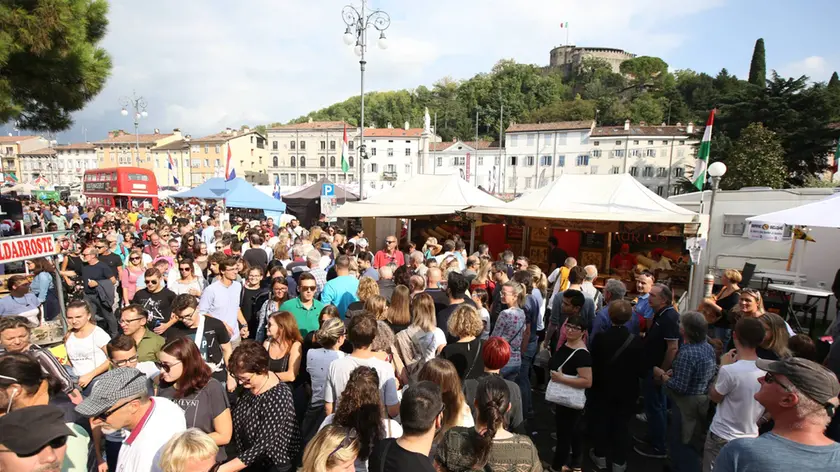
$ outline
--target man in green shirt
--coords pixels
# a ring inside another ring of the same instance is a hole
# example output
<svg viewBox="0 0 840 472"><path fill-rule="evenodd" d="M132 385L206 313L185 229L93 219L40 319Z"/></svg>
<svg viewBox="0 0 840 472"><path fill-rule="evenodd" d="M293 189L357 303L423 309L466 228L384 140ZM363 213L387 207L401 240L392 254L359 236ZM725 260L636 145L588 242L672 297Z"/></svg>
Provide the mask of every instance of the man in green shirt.
<svg viewBox="0 0 840 472"><path fill-rule="evenodd" d="M137 348L138 362L157 361L157 355L162 348L165 342L164 338L146 328L146 324L148 320L148 313L142 306L135 304L131 304L122 309L119 322L124 334L130 337L135 341Z"/></svg>
<svg viewBox="0 0 840 472"><path fill-rule="evenodd" d="M296 320L301 334L304 338L308 333L319 329L319 315L325 304L315 299L315 295L317 288L317 284L314 276L306 271L300 275L297 288L299 296L298 297L287 301L280 306L279 310L291 312Z"/></svg>

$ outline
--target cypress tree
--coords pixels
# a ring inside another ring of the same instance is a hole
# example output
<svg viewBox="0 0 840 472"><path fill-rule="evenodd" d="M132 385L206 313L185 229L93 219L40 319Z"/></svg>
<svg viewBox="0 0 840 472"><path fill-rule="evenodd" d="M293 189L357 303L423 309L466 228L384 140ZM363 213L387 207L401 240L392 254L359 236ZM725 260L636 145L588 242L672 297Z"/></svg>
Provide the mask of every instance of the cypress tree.
<svg viewBox="0 0 840 472"><path fill-rule="evenodd" d="M748 81L762 88L766 88L766 70L765 47L763 38L760 38L756 41L751 62Z"/></svg>
<svg viewBox="0 0 840 472"><path fill-rule="evenodd" d="M832 90L840 90L840 77L838 77L838 73L835 71L832 75L828 83L828 88Z"/></svg>

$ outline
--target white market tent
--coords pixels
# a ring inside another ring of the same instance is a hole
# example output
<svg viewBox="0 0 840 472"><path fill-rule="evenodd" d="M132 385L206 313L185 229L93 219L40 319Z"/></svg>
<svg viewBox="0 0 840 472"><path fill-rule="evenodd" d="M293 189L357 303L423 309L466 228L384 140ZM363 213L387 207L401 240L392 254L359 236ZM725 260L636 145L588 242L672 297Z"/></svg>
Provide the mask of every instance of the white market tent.
<svg viewBox="0 0 840 472"><path fill-rule="evenodd" d="M840 228L840 194L835 194L822 200L787 209L746 218L747 221L754 222L784 224L792 226L806 226L817 227Z"/></svg>
<svg viewBox="0 0 840 472"><path fill-rule="evenodd" d="M466 211L473 213L539 218L578 220L639 222L656 223L690 223L696 221L697 214L670 202L654 193L629 174L593 175L577 175L565 174L548 185L511 202L500 205L484 205L474 207Z"/></svg>
<svg viewBox="0 0 840 472"><path fill-rule="evenodd" d="M385 217L402 218L416 216L441 215L453 214L473 206L504 206L504 202L477 188L456 174L449 175L418 175L378 195L359 202L347 202L329 216L334 217Z"/></svg>

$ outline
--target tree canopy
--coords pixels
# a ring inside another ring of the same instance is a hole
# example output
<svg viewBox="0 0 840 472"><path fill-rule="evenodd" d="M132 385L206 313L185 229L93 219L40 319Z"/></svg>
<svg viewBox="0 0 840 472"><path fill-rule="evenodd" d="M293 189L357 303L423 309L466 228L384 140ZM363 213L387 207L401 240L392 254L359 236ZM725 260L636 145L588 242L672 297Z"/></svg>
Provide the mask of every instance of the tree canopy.
<svg viewBox="0 0 840 472"><path fill-rule="evenodd" d="M785 172L784 151L780 140L774 132L767 129L760 123L751 123L742 132L739 138L733 145L732 150L727 159L727 171L721 182L721 188L735 190L743 187L756 186L765 186L773 188L782 188L785 183Z"/></svg>
<svg viewBox="0 0 840 472"><path fill-rule="evenodd" d="M105 0L6 0L0 3L0 122L16 120L20 128L44 131L58 131L66 129L72 125L71 113L80 109L101 91L111 71L111 59L105 51L97 46L106 33L108 4Z"/></svg>
<svg viewBox="0 0 840 472"><path fill-rule="evenodd" d="M759 38L755 44L749 72L748 81L752 84L760 87L764 87L766 78L766 69L765 46L763 38Z"/></svg>

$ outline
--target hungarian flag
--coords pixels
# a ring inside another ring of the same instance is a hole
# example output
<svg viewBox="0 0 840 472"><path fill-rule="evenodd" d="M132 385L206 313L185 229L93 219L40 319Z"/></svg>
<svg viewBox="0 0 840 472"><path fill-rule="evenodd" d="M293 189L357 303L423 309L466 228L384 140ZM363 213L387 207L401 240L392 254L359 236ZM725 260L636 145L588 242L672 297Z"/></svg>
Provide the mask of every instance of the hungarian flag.
<svg viewBox="0 0 840 472"><path fill-rule="evenodd" d="M702 191L704 186L710 151L710 145L715 109L713 109L708 118L694 168L692 183L698 191Z"/></svg>
<svg viewBox="0 0 840 472"><path fill-rule="evenodd" d="M226 164L225 177L226 181L233 181L236 177L235 170L230 147L229 142L227 145L227 157Z"/></svg>
<svg viewBox="0 0 840 472"><path fill-rule="evenodd" d="M350 169L347 161L348 145L348 141L346 127L346 122L344 126L343 137L342 149L341 162L341 166L342 172L346 174Z"/></svg>

